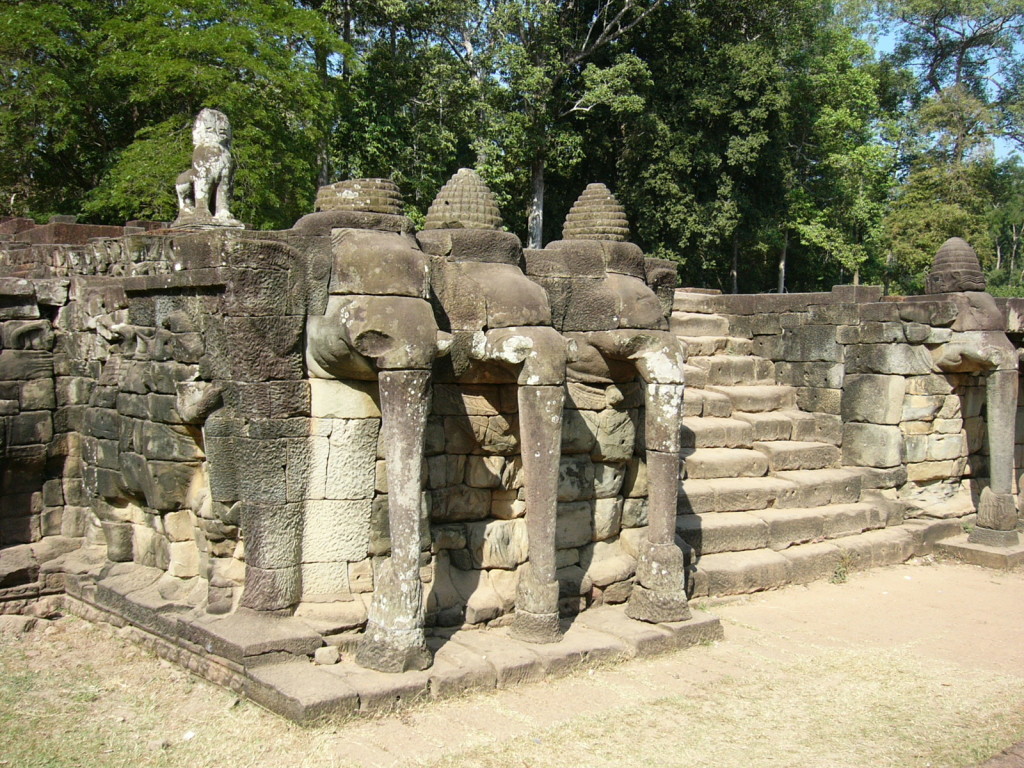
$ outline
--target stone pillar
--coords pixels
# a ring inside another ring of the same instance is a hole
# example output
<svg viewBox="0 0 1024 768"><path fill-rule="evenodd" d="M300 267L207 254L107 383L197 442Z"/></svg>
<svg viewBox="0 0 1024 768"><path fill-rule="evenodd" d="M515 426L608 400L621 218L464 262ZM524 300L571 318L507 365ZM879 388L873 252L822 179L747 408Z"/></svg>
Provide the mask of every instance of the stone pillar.
<svg viewBox="0 0 1024 768"><path fill-rule="evenodd" d="M626 610L626 615L638 620L650 622L682 621L691 618L685 590L686 573L683 553L675 542L675 533L680 471L680 439L684 386L680 383L662 384L647 382L645 389L645 424L649 495L647 539L641 546L637 567L637 577Z"/></svg>
<svg viewBox="0 0 1024 768"><path fill-rule="evenodd" d="M356 654L356 662L362 666L386 672L400 672L427 669L433 661L424 639L423 593L419 561L422 534L420 513L422 468L425 430L430 400L429 394L430 374L427 370L381 371L379 378L382 420L382 435L388 469L391 556L380 565L366 629Z"/></svg>
<svg viewBox="0 0 1024 768"><path fill-rule="evenodd" d="M987 417L986 422L990 470L990 486L984 489L979 503L977 522L968 539L972 543L992 546L1011 547L1019 544L1019 536L1016 530L1018 515L1012 488L1014 469L1015 422L1017 402L1017 370L996 370L986 376L986 390Z"/></svg>
<svg viewBox="0 0 1024 768"><path fill-rule="evenodd" d="M561 636L559 625L555 538L561 433L564 393L562 386L520 386L518 393L523 468L525 477L526 517L529 546L529 559L521 571L518 585L515 619L511 632L518 639L541 643L558 641Z"/></svg>

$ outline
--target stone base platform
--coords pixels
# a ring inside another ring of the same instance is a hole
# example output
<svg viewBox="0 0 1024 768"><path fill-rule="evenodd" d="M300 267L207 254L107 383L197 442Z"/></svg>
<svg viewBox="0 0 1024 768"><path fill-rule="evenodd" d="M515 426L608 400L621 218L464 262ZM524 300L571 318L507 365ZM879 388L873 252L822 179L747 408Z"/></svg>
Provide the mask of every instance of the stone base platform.
<svg viewBox="0 0 1024 768"><path fill-rule="evenodd" d="M590 665L657 654L723 638L723 630L717 617L698 611L686 622L650 624L626 618L623 605L598 607L562 621L563 639L553 644L533 644L512 639L507 628L428 630L428 644L434 653L434 664L425 671L392 675L358 667L348 649L343 647L340 663L317 665L311 658L326 640L301 618L242 610L215 617L170 595L158 570L130 564L94 565L68 569L65 602L66 610L85 619L131 628L126 632L143 646L209 680L244 695L272 711L302 724L324 717L393 710L408 703L457 695L467 691L501 688L561 676Z"/></svg>
<svg viewBox="0 0 1024 768"><path fill-rule="evenodd" d="M1024 565L1024 543L1011 547L993 547L968 541L968 533L936 543L937 552L957 559L967 563L998 569L1007 569Z"/></svg>

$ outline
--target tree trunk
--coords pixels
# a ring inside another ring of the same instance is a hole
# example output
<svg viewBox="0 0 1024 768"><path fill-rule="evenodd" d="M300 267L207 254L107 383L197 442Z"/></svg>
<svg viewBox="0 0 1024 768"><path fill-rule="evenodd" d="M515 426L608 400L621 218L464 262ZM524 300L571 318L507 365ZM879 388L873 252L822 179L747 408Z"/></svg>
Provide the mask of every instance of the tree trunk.
<svg viewBox="0 0 1024 768"><path fill-rule="evenodd" d="M731 281L731 291L734 295L738 293L738 257L739 245L738 236L734 234L733 239L732 261L730 273Z"/></svg>
<svg viewBox="0 0 1024 768"><path fill-rule="evenodd" d="M784 233L784 239L778 263L778 293L781 294L785 293L785 279L787 255L789 235L787 229Z"/></svg>
<svg viewBox="0 0 1024 768"><path fill-rule="evenodd" d="M543 206L545 190L545 160L540 156L534 160L531 169L531 200L528 216L527 249L541 249L543 245Z"/></svg>
<svg viewBox="0 0 1024 768"><path fill-rule="evenodd" d="M321 117L321 128L322 132L317 143L318 186L330 185L332 172L330 159L330 136L331 122L329 116L325 115ZM328 70L328 61L329 53L324 45L316 45L314 49L315 68L322 87L326 90L330 88L330 80Z"/></svg>

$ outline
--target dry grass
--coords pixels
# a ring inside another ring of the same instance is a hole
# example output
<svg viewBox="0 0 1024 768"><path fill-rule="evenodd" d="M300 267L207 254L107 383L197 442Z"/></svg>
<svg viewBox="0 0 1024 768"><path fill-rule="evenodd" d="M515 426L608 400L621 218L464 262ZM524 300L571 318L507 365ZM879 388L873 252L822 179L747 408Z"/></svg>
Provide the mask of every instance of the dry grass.
<svg viewBox="0 0 1024 768"><path fill-rule="evenodd" d="M483 694L389 718L388 727L407 730L408 749L390 746L395 765L429 765L435 768L661 766L752 768L783 765L789 768L967 766L984 759L1024 736L1024 673L1010 677L922 657L907 647L885 650L806 649L806 653L782 659L756 651L730 651L727 644L634 663L635 674L657 677L668 663L685 676L688 664L708 663L728 652L737 672L713 684L692 684L692 694L652 695L635 703L574 718L580 680L558 681L524 691ZM21 768L216 767L279 766L321 768L368 764L354 757L353 746L379 737L385 723L357 720L301 729L146 653L107 628L67 617L17 640L0 636L0 765ZM536 719L499 739L464 736L456 713L471 711L515 718L507 703L516 695L543 696L564 720L552 728L536 727ZM582 674L593 691L616 685L614 669Z"/></svg>
<svg viewBox="0 0 1024 768"><path fill-rule="evenodd" d="M921 661L908 650L888 651L832 651L756 673L745 680L732 679L685 697L671 696L638 706L614 710L588 722L536 732L514 743L472 750L430 764L439 768L528 766L532 768L560 768L568 764L593 768L638 766L744 768L781 765L790 768L858 768L966 766L982 761L1024 736L1023 680L979 674L966 677L958 667Z"/></svg>

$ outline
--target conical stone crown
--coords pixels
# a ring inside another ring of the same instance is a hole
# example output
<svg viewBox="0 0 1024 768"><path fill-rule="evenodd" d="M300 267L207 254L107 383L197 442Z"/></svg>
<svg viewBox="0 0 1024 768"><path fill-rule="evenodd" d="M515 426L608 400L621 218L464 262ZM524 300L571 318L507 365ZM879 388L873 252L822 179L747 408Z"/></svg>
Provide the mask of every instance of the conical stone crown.
<svg viewBox="0 0 1024 768"><path fill-rule="evenodd" d="M437 229L480 229L499 230L502 224L501 217L492 193L483 180L474 170L463 168L458 170L442 188L428 210L424 226L424 230Z"/></svg>
<svg viewBox="0 0 1024 768"><path fill-rule="evenodd" d="M933 294L966 291L984 291L986 287L985 279L977 256L973 248L965 241L957 236L947 240L940 248L935 257L932 268L926 279L926 293Z"/></svg>
<svg viewBox="0 0 1024 768"><path fill-rule="evenodd" d="M403 215L403 198L396 184L390 179L357 179L347 180L319 188L315 205L316 211L354 211L395 215Z"/></svg>
<svg viewBox="0 0 1024 768"><path fill-rule="evenodd" d="M605 185L600 183L593 183L588 185L571 209L566 218L563 228L563 240L584 240L625 241L629 239L629 225L624 209Z"/></svg>

